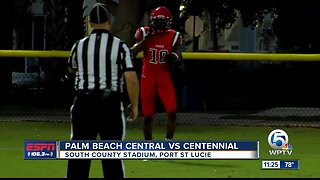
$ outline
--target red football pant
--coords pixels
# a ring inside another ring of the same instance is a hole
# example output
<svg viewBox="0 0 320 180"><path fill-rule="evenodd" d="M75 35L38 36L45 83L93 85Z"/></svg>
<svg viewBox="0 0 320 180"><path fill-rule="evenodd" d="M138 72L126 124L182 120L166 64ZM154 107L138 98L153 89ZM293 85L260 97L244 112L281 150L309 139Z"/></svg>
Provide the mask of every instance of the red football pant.
<svg viewBox="0 0 320 180"><path fill-rule="evenodd" d="M154 74L150 75L150 74L146 76L144 75L141 76L141 96L142 112L145 117L152 116L154 115L155 103L157 95L159 95L160 101L161 99L163 105L166 112L176 112L177 110L176 94L175 91L171 77L170 72L161 72Z"/></svg>

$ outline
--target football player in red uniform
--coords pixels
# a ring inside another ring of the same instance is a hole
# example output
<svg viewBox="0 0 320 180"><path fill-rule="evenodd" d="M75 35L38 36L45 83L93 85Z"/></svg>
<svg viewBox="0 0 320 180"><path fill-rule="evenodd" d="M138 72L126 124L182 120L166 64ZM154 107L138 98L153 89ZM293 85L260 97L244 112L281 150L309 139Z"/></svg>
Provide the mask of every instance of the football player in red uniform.
<svg viewBox="0 0 320 180"><path fill-rule="evenodd" d="M182 42L182 36L180 32L171 29L172 15L170 11L164 6L161 6L154 9L151 13L149 26L140 27L136 30L135 37L137 43L131 47L134 58L141 51L143 51L143 62L141 80L141 97L142 111L144 118L144 125L143 127L145 140L152 140L152 124L155 106L156 95L158 95L163 105L167 115L166 139L169 140L173 139L175 128L175 124L177 108L176 92L171 78L170 69L171 64L183 64L180 46Z"/></svg>

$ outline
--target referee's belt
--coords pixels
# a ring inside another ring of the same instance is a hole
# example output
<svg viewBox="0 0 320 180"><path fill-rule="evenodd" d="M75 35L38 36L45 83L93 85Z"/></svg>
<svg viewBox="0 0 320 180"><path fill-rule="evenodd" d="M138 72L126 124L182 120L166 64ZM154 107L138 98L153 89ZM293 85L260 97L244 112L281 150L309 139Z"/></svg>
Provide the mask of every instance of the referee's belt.
<svg viewBox="0 0 320 180"><path fill-rule="evenodd" d="M118 93L115 91L113 91L109 89L91 89L83 90L85 89L81 89L77 90L77 95L80 96L88 96L105 97L111 97L109 96L113 95Z"/></svg>

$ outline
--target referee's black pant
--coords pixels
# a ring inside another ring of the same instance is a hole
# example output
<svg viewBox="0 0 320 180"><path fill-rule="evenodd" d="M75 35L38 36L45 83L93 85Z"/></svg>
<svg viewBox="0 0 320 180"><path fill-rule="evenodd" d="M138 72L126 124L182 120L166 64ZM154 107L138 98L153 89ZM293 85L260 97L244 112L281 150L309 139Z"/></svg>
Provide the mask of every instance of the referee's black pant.
<svg viewBox="0 0 320 180"><path fill-rule="evenodd" d="M102 91L94 92L86 92L80 91L76 96L70 110L71 120L71 140L96 140L99 133L99 135L101 140L123 140L125 135L125 120L123 112L123 108L120 95L116 92L106 93ZM91 159L69 159L67 167L67 178L74 179L85 179L89 177ZM124 169L122 160L114 159L101 159L103 172L105 178L124 178Z"/></svg>

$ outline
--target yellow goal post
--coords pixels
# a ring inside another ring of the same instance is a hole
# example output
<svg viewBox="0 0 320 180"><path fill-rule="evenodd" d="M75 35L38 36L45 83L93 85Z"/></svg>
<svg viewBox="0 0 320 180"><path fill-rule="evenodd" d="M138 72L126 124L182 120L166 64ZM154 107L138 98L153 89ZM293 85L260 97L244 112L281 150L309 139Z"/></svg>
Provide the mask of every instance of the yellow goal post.
<svg viewBox="0 0 320 180"><path fill-rule="evenodd" d="M320 54L293 54L271 53L228 53L206 52L183 52L183 59L206 60L234 60L249 61L253 60L262 61L320 61ZM0 50L0 57L27 57L50 58L68 58L70 54L70 51L48 50ZM141 51L136 58L143 58Z"/></svg>

